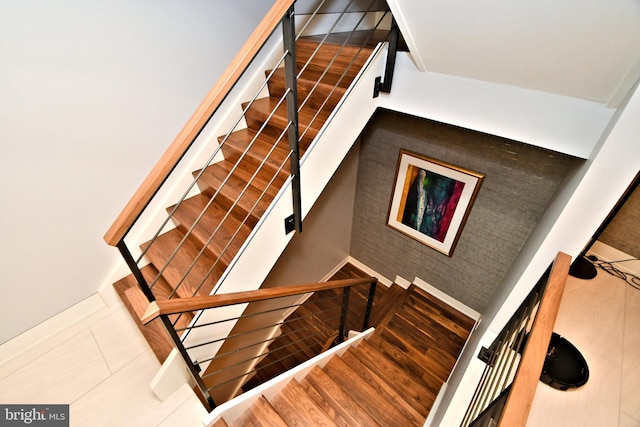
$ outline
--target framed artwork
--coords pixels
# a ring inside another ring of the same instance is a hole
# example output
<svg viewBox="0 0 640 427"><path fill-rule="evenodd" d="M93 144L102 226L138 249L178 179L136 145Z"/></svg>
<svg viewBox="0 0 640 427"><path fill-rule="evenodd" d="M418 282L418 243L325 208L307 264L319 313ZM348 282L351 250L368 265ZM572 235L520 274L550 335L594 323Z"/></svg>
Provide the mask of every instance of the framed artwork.
<svg viewBox="0 0 640 427"><path fill-rule="evenodd" d="M448 256L452 256L454 250L475 199L482 183L484 175L458 167L408 151L400 150L394 187L387 222L388 226Z"/></svg>

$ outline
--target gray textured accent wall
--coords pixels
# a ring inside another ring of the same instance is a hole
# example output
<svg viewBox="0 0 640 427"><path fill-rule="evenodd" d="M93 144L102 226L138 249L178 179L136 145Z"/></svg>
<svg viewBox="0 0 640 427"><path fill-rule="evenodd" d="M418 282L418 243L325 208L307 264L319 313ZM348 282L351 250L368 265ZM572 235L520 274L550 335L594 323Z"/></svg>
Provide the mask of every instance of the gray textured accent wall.
<svg viewBox="0 0 640 427"><path fill-rule="evenodd" d="M481 312L490 299L501 280L565 175L583 160L506 139L436 122L379 109L361 135L360 156L356 188L350 255L387 277L394 278L398 275L408 280L418 277L465 304ZM452 257L440 253L386 226L388 210L400 148L405 149L484 174L485 178Z"/></svg>
<svg viewBox="0 0 640 427"><path fill-rule="evenodd" d="M640 187L637 187L630 196L597 240L639 259L640 257Z"/></svg>

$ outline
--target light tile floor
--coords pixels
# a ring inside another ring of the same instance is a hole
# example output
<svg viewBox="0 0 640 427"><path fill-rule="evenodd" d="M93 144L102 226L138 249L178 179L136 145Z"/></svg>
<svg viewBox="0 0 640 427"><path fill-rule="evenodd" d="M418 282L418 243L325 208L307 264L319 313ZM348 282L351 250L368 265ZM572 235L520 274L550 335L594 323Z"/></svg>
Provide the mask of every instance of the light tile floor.
<svg viewBox="0 0 640 427"><path fill-rule="evenodd" d="M121 305L113 308L106 308L79 324L31 350L0 369L0 401L4 404L70 404L70 425L80 427L120 426L126 427L165 426L201 426L206 412L190 388L186 385L162 402L153 393L149 386L160 365L127 312Z"/></svg>
<svg viewBox="0 0 640 427"><path fill-rule="evenodd" d="M581 352L589 367L590 378L581 388L559 391L539 382L527 427L568 427L572 426L589 427L640 427L640 291L598 268L598 274L594 279L586 280L569 277L554 330L569 341Z"/></svg>

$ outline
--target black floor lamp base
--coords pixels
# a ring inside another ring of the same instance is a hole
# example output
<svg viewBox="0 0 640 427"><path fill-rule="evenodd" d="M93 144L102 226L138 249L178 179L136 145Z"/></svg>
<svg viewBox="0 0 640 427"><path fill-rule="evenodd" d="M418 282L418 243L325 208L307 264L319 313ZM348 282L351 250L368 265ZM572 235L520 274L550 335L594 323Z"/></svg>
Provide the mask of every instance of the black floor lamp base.
<svg viewBox="0 0 640 427"><path fill-rule="evenodd" d="M583 256L579 256L572 264L569 270L569 274L574 277L582 279L590 279L594 278L597 274L596 268L588 259Z"/></svg>

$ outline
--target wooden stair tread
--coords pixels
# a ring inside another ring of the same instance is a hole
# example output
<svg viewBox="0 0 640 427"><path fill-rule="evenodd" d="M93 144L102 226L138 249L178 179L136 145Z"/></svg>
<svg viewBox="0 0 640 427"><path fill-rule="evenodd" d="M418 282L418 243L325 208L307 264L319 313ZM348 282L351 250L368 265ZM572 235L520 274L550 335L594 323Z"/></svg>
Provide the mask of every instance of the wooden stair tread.
<svg viewBox="0 0 640 427"><path fill-rule="evenodd" d="M351 398L382 426L401 426L415 425L403 413L396 408L393 402L389 401L387 396L380 395L377 390L355 372L351 368L346 362L339 357L334 357L324 366L325 373L344 390L348 390Z"/></svg>
<svg viewBox="0 0 640 427"><path fill-rule="evenodd" d="M226 181L228 176L234 180L229 183L234 187L240 187L232 191L239 192L249 183L249 186L257 191L273 198L278 192L280 187L286 181L287 175L282 172L276 175L273 169L263 168L257 172L253 170L249 171L232 162L225 159L209 166L203 171L198 184L203 191L211 196ZM194 175L200 173L200 169L194 173ZM224 193L222 188L219 193Z"/></svg>
<svg viewBox="0 0 640 427"><path fill-rule="evenodd" d="M300 108L308 107L314 110L322 109L330 112L338 103L353 80L353 76L345 76L322 70L310 69L305 69L298 78L297 85L297 92ZM280 99L285 94L286 88L285 72L283 68L279 68L274 71L268 83L270 96Z"/></svg>
<svg viewBox="0 0 640 427"><path fill-rule="evenodd" d="M211 170L206 170L203 175L205 179L210 178L220 181L225 178L220 175L221 171L215 169L221 169L228 174L232 174L246 182L250 181L253 186L263 191L267 189L268 194L275 196L281 186L287 179L287 174L282 171L276 175L275 169L268 167L264 167L259 170L252 168L248 169L243 166L242 162L238 163L225 159L210 166ZM267 188L275 184L275 189ZM209 174L213 175L213 177L205 177Z"/></svg>
<svg viewBox="0 0 640 427"><path fill-rule="evenodd" d="M213 288L224 271L226 264L222 263L215 264L216 258L209 250L201 251L203 245L191 238L184 239L184 232L176 227L160 235L148 250L146 256L158 270L162 270L163 279L167 281L173 290L177 289L176 293L180 297L189 297L197 295L208 295ZM174 251L179 245L183 243L174 255ZM147 244L141 246L147 247ZM165 297L169 298L170 294Z"/></svg>
<svg viewBox="0 0 640 427"><path fill-rule="evenodd" d="M266 121L265 132L275 137L279 136L282 131L289 121L286 102L279 103L277 97L266 97L257 99L248 108L245 117L247 121L247 126L252 129L258 131ZM320 109L312 106L308 103L298 110L299 135L302 139L302 145L308 145L313 140L320 130L331 113L332 109L327 106ZM247 108L246 102L242 108Z"/></svg>
<svg viewBox="0 0 640 427"><path fill-rule="evenodd" d="M140 320L149 303L147 298L140 289L137 282L133 276L129 275L113 284L114 288L141 332L159 361L163 363L173 348L173 342L166 331L160 319L156 319L145 326ZM149 283L157 274L157 270L150 265L140 269ZM161 279L154 288L156 294L161 295L170 291L171 288ZM192 318L192 314L187 314L180 317L177 327L183 327L190 322ZM171 319L177 319L174 315Z"/></svg>
<svg viewBox="0 0 640 427"><path fill-rule="evenodd" d="M267 400L262 395L250 408L235 421L229 425L231 427L287 427L287 423L282 419L278 413Z"/></svg>
<svg viewBox="0 0 640 427"><path fill-rule="evenodd" d="M366 340L362 340L359 345L350 349L355 356L368 368L375 373L400 395L415 409L423 416L426 417L434 402L435 396L423 383L412 376L386 356L375 346L371 344Z"/></svg>
<svg viewBox="0 0 640 427"><path fill-rule="evenodd" d="M431 309L441 313L443 317L451 320L451 323L456 325L460 328L464 328L467 332L472 329L476 322L475 320L453 308L439 299L420 288L412 284L410 298L420 303L420 306L428 305Z"/></svg>
<svg viewBox="0 0 640 427"><path fill-rule="evenodd" d="M210 426L212 427L229 427L227 423L226 423L224 419L221 418L219 419Z"/></svg>
<svg viewBox="0 0 640 427"><path fill-rule="evenodd" d="M405 344L400 338L392 337L397 339L392 344L386 336L384 338L378 337L373 337L368 341L377 347L383 354L415 379L420 381L422 385L428 389L433 394L437 394L441 386L447 378L449 373L444 371L441 365L434 363L428 356L418 352L410 346L402 345Z"/></svg>
<svg viewBox="0 0 640 427"><path fill-rule="evenodd" d="M406 304L397 314L395 320L401 319L412 326L414 330L422 336L429 337L427 342L434 341L439 343L439 348L448 350L454 353L461 348L464 343L464 339L452 333L446 328L440 324L437 316L425 316L410 304Z"/></svg>
<svg viewBox="0 0 640 427"><path fill-rule="evenodd" d="M271 404L281 417L288 425L297 426L337 426L295 380L292 380L271 400Z"/></svg>
<svg viewBox="0 0 640 427"><path fill-rule="evenodd" d="M389 385L385 379L381 377L374 371L370 369L362 362L354 350L350 348L340 358L355 372L366 382L375 389L377 394L384 396L404 417L408 419L411 425L423 425L426 418L426 414L423 416L411 403L406 400L404 395L400 395Z"/></svg>
<svg viewBox="0 0 640 427"><path fill-rule="evenodd" d="M371 427L377 427L380 425L361 407L334 381L320 368L315 366L307 375L301 383L301 385L316 403L321 406L326 413L333 419L336 424L346 427L352 426Z"/></svg>
<svg viewBox="0 0 640 427"><path fill-rule="evenodd" d="M275 139L263 133L256 135L255 131L251 129L243 129L231 133L224 143L222 149L226 159L233 162L237 162L242 154L246 151L245 162L248 163L252 160L253 166L256 167L264 162L267 166L277 170L284 170L288 172L288 159L290 150L287 136L286 135L280 140L274 148Z"/></svg>
<svg viewBox="0 0 640 427"><path fill-rule="evenodd" d="M325 34L304 36L299 39L299 42L306 42L311 44L316 43L316 44L324 40L325 43L336 45L346 44L347 46L356 47L364 46L368 48L373 48L380 42L385 40L388 35L388 30L377 29L379 30L365 29L367 30L359 30L351 32L334 32L327 35Z"/></svg>
<svg viewBox="0 0 640 427"><path fill-rule="evenodd" d="M397 334L402 333L403 338L413 347L425 355L429 351L440 351L444 360L440 360L444 366L452 366L455 361L455 357L441 350L445 347L445 350L451 348L448 343L444 343L439 341L430 334L425 334L424 331L414 328L412 324L399 315L395 315L383 333L383 334L389 331Z"/></svg>
<svg viewBox="0 0 640 427"><path fill-rule="evenodd" d="M280 185L267 186L267 182L263 187L257 186L258 182L254 182L249 179L243 179L233 168L231 162L224 161L219 164L210 165L203 173L198 181L198 186L209 198L215 197L219 205L226 210L231 210L234 217L240 221L246 221L251 228L255 225L271 203L286 178L283 173L283 178L278 180Z"/></svg>
<svg viewBox="0 0 640 427"><path fill-rule="evenodd" d="M311 37L303 37L298 40L296 44L296 61L300 70L308 62L308 68L319 71L323 71L331 63L331 72L343 74L343 72L351 77L355 77L370 55L373 49L369 47L362 48L358 46L347 44L343 45L342 42L330 43L325 43L318 49L318 42ZM336 35L334 38L343 37ZM313 60L309 61L312 56L313 54Z"/></svg>
<svg viewBox="0 0 640 427"><path fill-rule="evenodd" d="M421 317L430 319L430 324L437 324L437 331L442 334L446 335L459 344L465 341L472 327L467 324L459 323L446 314L436 310L433 307L422 304L416 303L412 296L410 296L409 300L412 304L410 306L414 313L413 314Z"/></svg>
<svg viewBox="0 0 640 427"><path fill-rule="evenodd" d="M341 267L337 272L333 274L332 278L333 280L346 279L352 279L356 278L369 277L370 275L356 266L350 263L347 263Z"/></svg>
<svg viewBox="0 0 640 427"><path fill-rule="evenodd" d="M401 286L393 284L390 288L381 310L376 313L377 327L376 334L380 334L386 327L396 314L396 313L405 302L408 297L408 294Z"/></svg>
<svg viewBox="0 0 640 427"><path fill-rule="evenodd" d="M242 224L238 219L229 214L215 203L209 204L209 198L204 194L199 194L183 201L171 218L185 234L200 217L191 234L200 244L207 247L214 257L218 258L227 265L229 264L248 236L251 230L246 224ZM168 211L173 210L172 206ZM204 210L204 215L200 216Z"/></svg>

